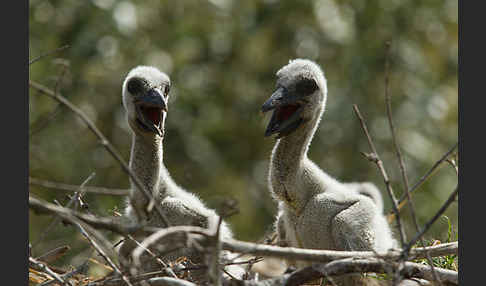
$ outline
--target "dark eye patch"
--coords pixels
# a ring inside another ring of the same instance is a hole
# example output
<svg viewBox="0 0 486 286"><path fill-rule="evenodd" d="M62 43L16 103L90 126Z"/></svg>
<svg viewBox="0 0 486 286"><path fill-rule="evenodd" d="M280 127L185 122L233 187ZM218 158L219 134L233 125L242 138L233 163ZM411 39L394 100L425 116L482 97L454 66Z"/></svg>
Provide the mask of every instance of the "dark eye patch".
<svg viewBox="0 0 486 286"><path fill-rule="evenodd" d="M303 95L309 95L318 89L317 83L312 79L309 79L305 78L301 80L296 84L296 92Z"/></svg>
<svg viewBox="0 0 486 286"><path fill-rule="evenodd" d="M140 93L143 89L144 84L141 79L135 78L131 78L127 84L127 90L132 94L136 94Z"/></svg>

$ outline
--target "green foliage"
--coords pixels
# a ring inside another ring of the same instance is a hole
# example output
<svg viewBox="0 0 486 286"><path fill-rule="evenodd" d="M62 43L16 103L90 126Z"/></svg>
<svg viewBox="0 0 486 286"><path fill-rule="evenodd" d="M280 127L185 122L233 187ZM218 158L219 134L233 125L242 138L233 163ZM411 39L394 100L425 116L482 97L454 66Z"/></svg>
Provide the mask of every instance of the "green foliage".
<svg viewBox="0 0 486 286"><path fill-rule="evenodd" d="M432 262L435 267L439 267L456 271L458 271L458 255L445 255L447 256L433 257L431 258ZM454 230L451 220L446 216L442 216L447 222L448 227L447 228L447 236L446 243L452 242L458 240L458 232ZM435 244L433 243L440 243L440 241L434 240L430 240L424 239L425 246L430 246ZM419 259L415 261L426 265L430 265L426 259Z"/></svg>
<svg viewBox="0 0 486 286"><path fill-rule="evenodd" d="M390 63L390 86L394 118L411 185L458 140L457 52L458 48L457 1L393 1L389 0L353 1L318 0L299 1L255 0L166 1L66 0L30 0L29 35L30 59L67 44L69 48L32 64L29 68L31 79L57 90L86 112L124 157L128 161L131 141L121 102L121 84L127 72L136 65L154 65L167 72L173 82L164 149L164 161L174 179L182 186L196 193L211 206L218 209L225 198L237 199L240 212L229 219L237 238L256 241L272 226L276 209L266 186L267 166L274 140L262 137L269 118L260 116L259 108L275 87L275 72L290 59L301 57L313 59L324 68L329 88L327 109L310 149L309 157L331 175L343 181L372 181L383 191L387 212L391 207L377 168L362 157L360 151L369 152L366 140L352 111L352 104L357 103L365 118L397 193L402 192L400 175L386 119L384 96L385 41L392 40ZM48 124L30 136L29 176L78 185L94 171L97 176L87 184L115 188L129 188L129 180L118 164L99 144L93 134L67 110L48 98L30 90L29 101L30 131L38 129L48 117ZM450 168L442 168L414 196L419 223L424 224L441 205L458 181ZM38 252L81 239L74 229L59 225L33 251ZM113 208L124 209L124 200L119 197L86 195L92 213L108 216ZM34 242L50 220L30 213L29 236ZM67 200L62 193L31 186L30 191L50 201L56 199L63 205ZM408 208L403 211L409 237L414 233ZM448 229L438 223L427 235L438 237ZM457 226L457 205L445 212ZM58 57L70 64L63 75L64 63Z"/></svg>

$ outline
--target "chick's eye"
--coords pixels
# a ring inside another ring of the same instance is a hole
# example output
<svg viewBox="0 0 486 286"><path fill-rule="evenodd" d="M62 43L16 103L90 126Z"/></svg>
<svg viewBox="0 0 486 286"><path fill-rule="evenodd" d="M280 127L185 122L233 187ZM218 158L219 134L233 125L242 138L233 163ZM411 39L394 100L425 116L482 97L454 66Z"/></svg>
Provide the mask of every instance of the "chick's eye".
<svg viewBox="0 0 486 286"><path fill-rule="evenodd" d="M135 78L132 78L127 84L127 90L132 94L136 94L141 92L143 88L143 84L139 79Z"/></svg>
<svg viewBox="0 0 486 286"><path fill-rule="evenodd" d="M296 85L296 91L301 94L308 95L309 95L319 88L318 87L316 83L313 79L305 79L301 81Z"/></svg>

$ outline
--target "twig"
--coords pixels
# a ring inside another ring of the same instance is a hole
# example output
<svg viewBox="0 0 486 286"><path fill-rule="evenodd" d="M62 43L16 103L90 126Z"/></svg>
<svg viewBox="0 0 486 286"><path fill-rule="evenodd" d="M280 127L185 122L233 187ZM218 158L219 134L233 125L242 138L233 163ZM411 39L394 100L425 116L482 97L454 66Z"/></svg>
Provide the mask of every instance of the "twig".
<svg viewBox="0 0 486 286"><path fill-rule="evenodd" d="M418 181L418 182L414 184L410 190L410 193L412 193L425 182L438 167L450 156L457 147L458 145L458 141L454 146L441 157ZM400 209L404 206L407 195L405 194L400 198L399 203L400 203L399 208ZM388 218L389 222L394 219L394 215L390 214Z"/></svg>
<svg viewBox="0 0 486 286"><path fill-rule="evenodd" d="M69 272L62 275L61 274L61 278L66 279L68 279L79 273L84 273L87 271L88 265L89 260L86 260L85 262L78 267L72 271ZM51 281L46 281L38 285L39 286L47 286L52 284L56 281L54 280L49 280Z"/></svg>
<svg viewBox="0 0 486 286"><path fill-rule="evenodd" d="M129 220L125 220L121 218L99 218L89 214L85 214L52 204L41 200L36 198L29 195L29 208L34 210L40 212L54 213L69 221L69 219L73 217L78 219L96 228L102 229L109 230L122 235L134 233L142 228L144 226L140 225L131 223Z"/></svg>
<svg viewBox="0 0 486 286"><path fill-rule="evenodd" d="M359 120L362 128L366 136L371 150L372 150L372 154L364 154L368 159L376 164L381 173L383 177L384 181L388 194L391 198L393 210L397 218L397 226L399 230L400 236L401 246L404 247L406 239L404 230L400 219L399 212L397 205L397 201L390 183L389 179L382 162L379 156L373 143L364 120L356 104L353 104L353 109Z"/></svg>
<svg viewBox="0 0 486 286"><path fill-rule="evenodd" d="M72 192L79 189L79 185L74 185L44 180L32 177L29 177L29 184L42 187L60 191ZM85 192L90 193L104 195L125 196L129 195L129 189L117 189L101 187L93 186L84 186L83 188Z"/></svg>
<svg viewBox="0 0 486 286"><path fill-rule="evenodd" d="M102 146L118 161L122 168L130 177L136 186L146 197L146 199L151 203L154 199L152 195L144 186L139 179L130 169L127 163L123 159L113 146L101 132L94 124L84 113L82 110L75 106L68 100L60 94L55 94L53 91L42 85L33 81L29 80L29 86L54 99L66 106L82 120L95 135L100 141ZM166 227L170 226L169 222L158 204L149 204L155 207L162 221ZM148 209L147 212L151 212Z"/></svg>
<svg viewBox="0 0 486 286"><path fill-rule="evenodd" d="M67 285L72 286L70 282L66 281L63 280L58 274L53 271L46 265L42 263L31 257L29 257L29 266L30 266L37 270L46 272L48 274L53 277L54 280L56 280L64 285Z"/></svg>
<svg viewBox="0 0 486 286"><path fill-rule="evenodd" d="M70 47L69 45L64 45L52 51L42 54L39 56L29 61L29 66L39 60L45 57L53 54L57 52L61 51Z"/></svg>
<svg viewBox="0 0 486 286"><path fill-rule="evenodd" d="M278 286L282 285L289 286L297 286L320 278L326 276L335 276L354 273L364 273L369 272L382 273L386 273L390 267L397 269L398 264L391 264L384 260L380 259L361 259L348 258L338 260L325 264L316 264L299 270L292 273L283 275L279 277L260 281L236 281L237 285L246 286ZM410 278L421 278L429 280L433 280L433 275L429 267L426 265L410 262L405 262L400 272L404 276ZM458 272L438 267L437 272L441 280L449 282L454 284L458 284Z"/></svg>
<svg viewBox="0 0 486 286"><path fill-rule="evenodd" d="M352 258L361 259L376 258L377 254L372 251L347 251L307 249L260 244L235 240L221 240L221 249L233 252L265 256L324 263L339 259ZM95 227L113 231L119 234L124 235L134 232L134 226L125 226L115 219L101 218L96 218L91 215L81 214L77 212L45 202L43 207L41 200L29 197L29 203L31 207L36 206L41 210L56 214L68 220L73 217L78 218L84 222ZM211 234L208 229L192 226L175 226L167 228L159 228L143 227L139 226L136 230L142 230L148 232L152 232L134 251L133 255L135 264L142 252L150 246L166 236L177 233L184 233L195 234L203 238L210 236ZM425 258L426 252L429 252L431 257L457 254L458 243L456 242L427 247L419 247L410 249L409 259L414 259ZM391 250L385 254L379 254L380 257L386 260L396 260L401 258L401 250ZM442 210L436 215L434 220L428 223L424 229L425 232L443 212Z"/></svg>
<svg viewBox="0 0 486 286"><path fill-rule="evenodd" d="M428 231L431 226L446 210L452 202L454 202L456 197L458 193L458 187L456 187L456 188L451 194L447 200L438 211L434 216L434 217L427 222L421 232L416 234L406 247L408 249L412 247L417 241L419 239L424 235L426 231Z"/></svg>
<svg viewBox="0 0 486 286"><path fill-rule="evenodd" d="M51 229L60 221L60 217L55 217L52 221L45 229L40 235L36 242L34 242L33 246L35 247L39 242L43 240L46 234L50 232ZM86 183L94 177L95 173L94 172L84 180L80 186L74 191L75 195L70 200L66 205L66 208L69 208L76 200L78 196L76 194L80 194L79 190L83 190L82 189Z"/></svg>
<svg viewBox="0 0 486 286"><path fill-rule="evenodd" d="M223 221L221 216L218 216L218 221L215 227L214 234L208 237L210 247L209 248L211 252L207 256L207 264L209 268L207 273L209 278L208 280L211 285L220 286L221 284L221 274L219 260L221 250L220 231L221 224Z"/></svg>
<svg viewBox="0 0 486 286"><path fill-rule="evenodd" d="M119 269L112 260L108 257L103 249L110 250L109 244L104 237L95 230L88 224L86 224L75 216L73 214L77 212L72 211L67 208L55 206L55 207L59 208L55 213L66 220L77 226L82 234L96 250L108 263L116 272L120 275L127 285L132 286L128 279ZM29 204L31 204L31 200L35 204L41 204L41 202L29 196ZM95 240L95 239L103 243L104 245L102 248ZM93 234L95 238L94 240L89 233Z"/></svg>
<svg viewBox="0 0 486 286"><path fill-rule="evenodd" d="M70 221L75 224L79 229L83 235L96 250L104 259L115 271L117 273L121 276L123 280L128 286L132 286L128 278L123 274L119 268L104 251L103 248L108 249L106 241L105 243L105 247L101 247L89 234L86 230L87 230L95 236L97 240L103 241L105 239L93 229L88 225L83 226L81 221L73 217L70 218L74 218Z"/></svg>
<svg viewBox="0 0 486 286"><path fill-rule="evenodd" d="M57 260L57 259L65 254L70 248L70 247L66 245L64 246L58 247L47 252L35 258L36 260L47 263Z"/></svg>
<svg viewBox="0 0 486 286"><path fill-rule="evenodd" d="M391 266L398 269L397 265L391 265L384 260L376 259L358 259L348 258L346 259L338 260L325 264L318 264L302 269L291 274L284 285L289 286L297 286L309 281L325 276L333 276L354 273L363 273L367 272L386 273L388 268ZM433 273L428 266L411 262L405 262L401 273L403 276L408 278L413 277L423 278L429 280L434 280ZM458 282L458 273L455 271L439 268L438 267L437 272L441 280L457 284Z"/></svg>
<svg viewBox="0 0 486 286"><path fill-rule="evenodd" d="M62 105L58 103L58 104L55 109L48 114L48 115L44 117L46 119L42 120L43 121L38 120L33 124L31 124L37 127L35 128L31 128L30 127L28 128L32 130L29 133L29 137L31 137L46 127L50 121L54 119L57 114L61 111L63 106ZM54 90L55 94L58 94L60 84L66 72L69 65L64 62L63 60L62 64L63 68L60 75L56 81Z"/></svg>
<svg viewBox="0 0 486 286"><path fill-rule="evenodd" d="M197 286L197 285L191 282L184 280L175 278L167 277L154 277L156 278L151 278L147 280L150 286Z"/></svg>
<svg viewBox="0 0 486 286"><path fill-rule="evenodd" d="M389 92L389 56L391 44L392 43L388 42L386 44L385 71L385 98L387 115L391 133L392 137L393 144L395 149L402 177L405 193L407 197L408 202L413 222L417 232L420 232L420 228L418 224L415 212L415 208L409 192L409 185L404 162L402 156L396 135L396 133L393 121L391 103L391 96Z"/></svg>
<svg viewBox="0 0 486 286"><path fill-rule="evenodd" d="M234 252L270 257L285 258L293 260L326 263L334 260L348 258L374 258L378 257L376 253L372 251L348 251L326 250L307 249L290 247L283 247L233 240L222 240L222 249ZM458 242L452 243L440 244L435 246L425 247L418 247L410 249L409 259L414 259L425 258L428 251L432 257L457 254L458 248ZM384 254L378 256L388 260L398 260L401 256L401 250L391 250Z"/></svg>
<svg viewBox="0 0 486 286"><path fill-rule="evenodd" d="M141 260L140 258L144 251L154 244L166 237L175 234L179 233L186 234L194 234L198 235L202 238L206 238L212 236L208 229L203 228L194 226L172 226L174 227L164 228L160 229L144 239L132 252L132 260L134 264L138 266L141 265Z"/></svg>
<svg viewBox="0 0 486 286"><path fill-rule="evenodd" d="M400 150L393 121L391 102L391 95L389 92L389 57L391 45L389 40L386 44L385 67L385 98L387 115L393 142L399 164L400 170L402 177L403 182L403 186L408 203L412 219L417 233L421 232L416 215L415 208L413 201L410 194L409 188L409 184L404 161ZM439 285L441 283L435 272L435 270L431 259L427 254L427 260L429 263L433 274L435 279L433 280L439 281ZM403 254L404 256L404 260L406 260L408 253L409 248L404 248ZM421 239L422 246L425 246L423 239ZM398 211L400 210L398 207Z"/></svg>
<svg viewBox="0 0 486 286"><path fill-rule="evenodd" d="M164 273L172 277L177 278L177 277L170 267L168 267L166 263L162 261L159 257L148 248L144 248L145 251L150 255L163 267ZM132 235L127 235L128 238L133 241L137 244L137 246L143 247L140 242L135 239L134 239Z"/></svg>

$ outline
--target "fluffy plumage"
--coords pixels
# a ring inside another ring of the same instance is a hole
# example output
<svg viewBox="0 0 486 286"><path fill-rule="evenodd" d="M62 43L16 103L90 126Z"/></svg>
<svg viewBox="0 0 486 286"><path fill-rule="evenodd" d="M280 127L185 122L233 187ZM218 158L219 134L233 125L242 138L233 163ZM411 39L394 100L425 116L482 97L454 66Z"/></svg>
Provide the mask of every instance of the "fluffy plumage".
<svg viewBox="0 0 486 286"><path fill-rule="evenodd" d="M171 177L163 162L163 150L164 126L167 113L167 105L170 87L170 79L166 74L153 67L139 66L129 72L123 84L122 91L123 104L126 110L128 123L132 132L132 143L129 167L140 178L145 188L152 193L159 203L164 214L171 226L184 225L191 225L205 228L214 229L218 221L215 211L206 207L202 201L195 195L178 186ZM148 221L149 225L163 227L164 225L159 215L154 211L152 216L148 217L145 211L148 202L142 192L132 183L128 206L126 210L126 216L136 221ZM162 259L167 262L185 256L195 263L204 263L202 254L191 247L185 247L162 255ZM130 260L132 252L137 245L133 242L126 239L120 250L120 254L128 260ZM232 232L224 221L220 230L221 238L227 239L232 238ZM153 259L147 257L143 264L144 270L148 271L157 269L157 265ZM173 247L181 243L184 239L178 238L168 238L167 245ZM230 267L229 271L236 276L242 276L243 270L238 267ZM229 254L222 251L222 260L229 259ZM143 236L137 236L136 239L143 240Z"/></svg>
<svg viewBox="0 0 486 286"><path fill-rule="evenodd" d="M275 224L280 244L296 247L316 249L355 250L372 250L383 252L396 246L390 228L383 215L383 202L379 191L372 183L342 183L327 174L307 157L308 148L325 109L327 96L327 86L325 77L319 66L311 61L302 58L291 61L277 72L277 89L261 108L264 112L273 110L273 115L264 135L269 136L276 134L278 139L272 152L268 180L269 187L278 204L278 216ZM288 262L297 266L305 266L305 263Z"/></svg>

